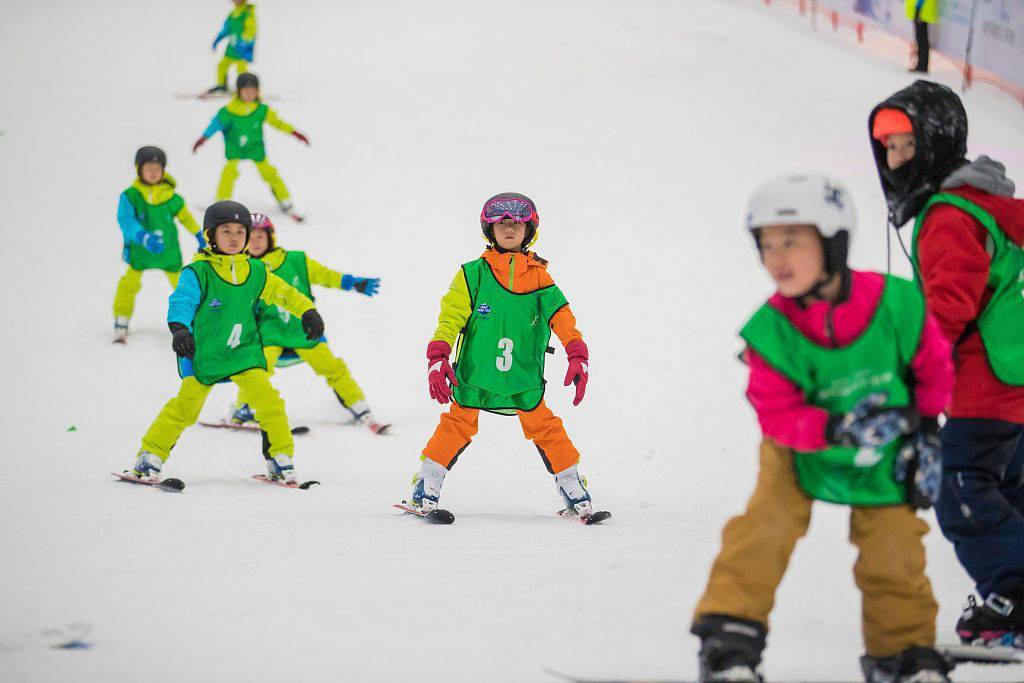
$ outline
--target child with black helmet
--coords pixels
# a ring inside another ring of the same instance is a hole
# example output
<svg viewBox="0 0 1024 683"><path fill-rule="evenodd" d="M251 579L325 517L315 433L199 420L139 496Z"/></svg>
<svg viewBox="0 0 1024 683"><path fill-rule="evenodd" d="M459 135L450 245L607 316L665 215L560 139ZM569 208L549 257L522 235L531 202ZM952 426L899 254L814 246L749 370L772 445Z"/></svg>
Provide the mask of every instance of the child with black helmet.
<svg viewBox="0 0 1024 683"><path fill-rule="evenodd" d="M238 76L236 98L220 109L204 132L194 143L193 154L211 137L220 131L224 135L226 161L217 190L217 201L230 199L238 176L238 163L243 160L253 161L262 178L269 186L281 210L297 221L303 220L302 216L294 211L294 205L290 193L275 167L268 162L263 139L263 125L267 124L295 138L308 146L308 138L278 116L276 112L260 100L260 81L254 73L244 73Z"/></svg>
<svg viewBox="0 0 1024 683"><path fill-rule="evenodd" d="M438 326L427 348L429 395L443 405L452 402L423 451L421 470L414 478L410 505L421 515L437 509L444 477L477 434L479 411L518 416L525 436L535 445L565 505L564 515L588 521L594 512L585 481L576 468L581 457L558 418L544 402L544 363L552 330L564 345L569 365L564 386L575 385L574 406L583 400L589 375L589 353L566 299L547 271L547 261L528 250L538 236L539 214L532 200L519 193L503 193L486 200L480 215L480 226L488 245L481 257L461 266L442 300ZM457 360L452 365L448 359L457 345Z"/></svg>
<svg viewBox="0 0 1024 683"><path fill-rule="evenodd" d="M279 306L299 318L308 340L322 337L324 325L311 300L244 253L251 229L250 211L238 202L222 201L209 206L204 217L204 232L210 245L186 267L169 302L168 319L182 383L178 395L169 400L144 436L133 467L126 474L149 481L159 481L164 463L184 429L195 423L213 384L230 380L247 392L263 434L263 451L269 478L290 485L298 484L292 463L293 442L282 399L270 382L255 313L257 301Z"/></svg>
<svg viewBox="0 0 1024 683"><path fill-rule="evenodd" d="M227 92L228 75L231 67L235 66L238 75L246 73L250 64L253 60L257 28L256 24L255 5L244 0L232 0L234 7L225 20L212 45L212 50L216 51L220 42L227 40L225 52L217 67L216 84L206 92L208 96Z"/></svg>
<svg viewBox="0 0 1024 683"><path fill-rule="evenodd" d="M141 287L142 273L146 270L159 270L164 271L173 288L177 284L178 274L182 267L182 259L175 224L175 219L191 232L202 249L205 245L202 232L183 199L176 191L176 182L166 171L167 158L163 150L153 146L144 146L137 151L135 157L136 178L120 196L117 217L123 240L122 257L129 267L118 283L113 306L115 337L115 343L126 343L129 322L134 310L135 299Z"/></svg>

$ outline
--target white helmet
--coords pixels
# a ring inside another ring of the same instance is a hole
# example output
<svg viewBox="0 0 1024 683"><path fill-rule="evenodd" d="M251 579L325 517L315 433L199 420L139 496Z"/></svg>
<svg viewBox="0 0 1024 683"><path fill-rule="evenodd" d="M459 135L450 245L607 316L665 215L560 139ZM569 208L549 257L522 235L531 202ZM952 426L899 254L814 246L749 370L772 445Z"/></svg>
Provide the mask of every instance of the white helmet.
<svg viewBox="0 0 1024 683"><path fill-rule="evenodd" d="M843 184L823 174L802 174L776 177L761 186L753 195L749 203L747 217L747 229L753 232L757 241L757 229L771 225L811 225L817 228L823 240L826 256L826 271L831 274L846 266L849 239L855 231L856 217L852 197Z"/></svg>

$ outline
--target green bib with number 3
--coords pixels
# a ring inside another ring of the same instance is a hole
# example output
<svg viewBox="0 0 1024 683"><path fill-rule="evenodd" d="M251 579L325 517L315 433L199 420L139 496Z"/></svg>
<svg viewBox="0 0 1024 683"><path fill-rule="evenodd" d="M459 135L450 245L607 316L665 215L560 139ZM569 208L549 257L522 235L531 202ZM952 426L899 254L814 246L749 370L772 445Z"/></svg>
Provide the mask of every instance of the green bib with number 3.
<svg viewBox="0 0 1024 683"><path fill-rule="evenodd" d="M280 306L267 304L260 302L257 306L259 322L259 330L265 346L277 346L294 349L311 349L320 343L320 339L308 340L301 323L301 318L296 317ZM272 272L313 301L305 255L303 251L289 251L281 265Z"/></svg>
<svg viewBox="0 0 1024 683"><path fill-rule="evenodd" d="M533 410L543 399L545 355L551 335L550 320L557 311L568 304L564 294L554 285L521 294L513 293L498 282L486 261L482 258L462 266L471 299L472 312L461 335L454 369L459 386L453 388L455 400L462 406L506 414Z"/></svg>
<svg viewBox="0 0 1024 683"><path fill-rule="evenodd" d="M245 282L235 285L222 279L207 261L197 261L186 267L195 273L200 287L201 299L193 323L193 331L196 349L192 364L194 375L201 384L210 385L249 369L267 367L257 323L256 305L268 279L265 265L257 259L249 259L250 272Z"/></svg>

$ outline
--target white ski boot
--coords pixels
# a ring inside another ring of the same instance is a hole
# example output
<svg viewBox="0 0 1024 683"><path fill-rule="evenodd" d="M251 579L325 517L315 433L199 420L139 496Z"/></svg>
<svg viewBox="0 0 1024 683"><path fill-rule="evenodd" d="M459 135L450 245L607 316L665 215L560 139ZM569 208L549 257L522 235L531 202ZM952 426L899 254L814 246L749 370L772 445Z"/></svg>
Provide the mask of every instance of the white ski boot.
<svg viewBox="0 0 1024 683"><path fill-rule="evenodd" d="M130 472L130 474L141 479L149 481L159 481L161 476L163 460L151 453L146 451L141 451L138 455L136 460Z"/></svg>
<svg viewBox="0 0 1024 683"><path fill-rule="evenodd" d="M373 415L366 401L361 400L349 406L343 404L347 410L351 413L355 422L366 427L372 432L379 435L384 434L390 426L389 424L378 422Z"/></svg>
<svg viewBox="0 0 1024 683"><path fill-rule="evenodd" d="M292 457L285 454L279 454L270 458L266 458L266 462L268 478L277 481L282 481L287 484L298 484L297 476L294 469Z"/></svg>
<svg viewBox="0 0 1024 683"><path fill-rule="evenodd" d="M114 323L114 333L115 331L114 343L118 343L125 344L128 334L128 328L129 318L125 317L116 317Z"/></svg>
<svg viewBox="0 0 1024 683"><path fill-rule="evenodd" d="M558 491L566 506L565 514L574 514L581 518L585 518L592 514L593 510L591 498L586 489L586 480L578 473L577 466L574 465L555 475L555 481Z"/></svg>
<svg viewBox="0 0 1024 683"><path fill-rule="evenodd" d="M438 508L439 499L447 469L428 458L424 458L421 465L421 470L413 477L413 489L410 501L412 505L418 507L426 513Z"/></svg>

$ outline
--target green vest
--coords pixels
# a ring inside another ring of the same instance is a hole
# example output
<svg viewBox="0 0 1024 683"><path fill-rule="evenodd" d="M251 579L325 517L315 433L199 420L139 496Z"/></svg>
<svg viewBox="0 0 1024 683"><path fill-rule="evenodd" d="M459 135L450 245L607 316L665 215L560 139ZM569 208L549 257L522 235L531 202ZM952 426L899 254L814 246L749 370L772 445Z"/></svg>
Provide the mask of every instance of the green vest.
<svg viewBox="0 0 1024 683"><path fill-rule="evenodd" d="M225 105L218 113L217 117L224 127L225 154L227 159L245 159L257 161L262 161L266 156L263 140L263 127L268 111L267 104L259 103L255 110L247 116L242 116L231 113Z"/></svg>
<svg viewBox="0 0 1024 683"><path fill-rule="evenodd" d="M958 195L947 193L939 193L932 196L917 216L912 241L912 257L916 276L920 271L918 248L919 234L927 213L935 204L949 204L966 212L984 226L989 236L987 249L991 255L990 271L987 286L993 291L993 295L977 320L978 329L994 374L1003 383L1015 386L1024 386L1024 250L1012 241L999 226L993 216L975 203Z"/></svg>
<svg viewBox="0 0 1024 683"><path fill-rule="evenodd" d="M126 245L127 259L132 268L137 270L158 269L176 273L182 269L182 259L175 221L175 217L184 206L184 200L179 194L173 194L171 198L162 204L149 205L136 187L130 187L124 192L135 210L135 216L146 232L157 234L163 237L164 249L160 254L151 253L140 244L134 243Z"/></svg>
<svg viewBox="0 0 1024 683"><path fill-rule="evenodd" d="M319 344L320 340L308 340L302 328L301 319L294 316L286 310L276 305L270 305L260 302L257 307L260 333L264 346L276 346L295 349L309 349ZM311 292L305 252L299 251L289 251L280 266L272 272L312 300L315 300Z"/></svg>
<svg viewBox="0 0 1024 683"><path fill-rule="evenodd" d="M234 285L222 279L211 264L205 261L196 261L185 267L195 272L201 292L201 300L193 322L196 349L192 364L195 377L201 384L210 385L251 368L267 368L257 322L255 307L268 279L265 265L257 259L249 259L250 273L245 282ZM184 375L179 360L179 373Z"/></svg>
<svg viewBox="0 0 1024 683"><path fill-rule="evenodd" d="M253 14L253 6L246 4L240 13L235 17L233 12L227 19L228 29L228 43L224 56L235 59L249 59L248 55L237 47L238 42L242 37L246 21Z"/></svg>
<svg viewBox="0 0 1024 683"><path fill-rule="evenodd" d="M888 393L887 406L904 408L913 402L907 380L923 327L925 316L924 301L918 289L909 281L887 275L884 291L873 319L861 336L847 346L836 348L820 346L801 333L781 312L766 303L740 332L748 345L770 365L802 389L809 404L824 409L831 415L848 412L859 400L872 393ZM801 486L812 498L842 504L861 506L895 505L905 502L904 486L893 479L893 468L903 438L878 449L831 447L822 451L794 453L795 470Z"/></svg>
<svg viewBox="0 0 1024 683"><path fill-rule="evenodd" d="M551 333L550 318L568 302L556 285L521 294L511 292L499 283L485 260L481 258L462 266L471 301L472 312L461 335L454 369L458 385L453 389L455 400L462 406L506 414L535 409L543 399L545 357Z"/></svg>

